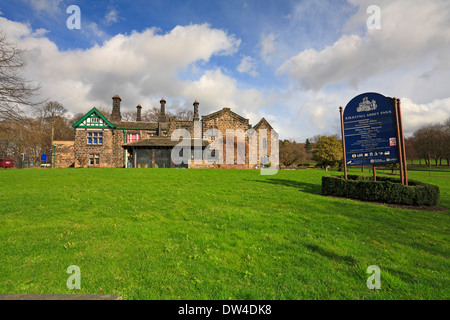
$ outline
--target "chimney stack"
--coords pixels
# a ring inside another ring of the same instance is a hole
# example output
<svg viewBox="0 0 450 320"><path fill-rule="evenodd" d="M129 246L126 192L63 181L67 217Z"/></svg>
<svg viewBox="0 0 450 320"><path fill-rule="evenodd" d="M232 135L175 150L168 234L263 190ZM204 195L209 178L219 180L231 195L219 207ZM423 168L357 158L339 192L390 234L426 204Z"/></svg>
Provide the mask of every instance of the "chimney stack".
<svg viewBox="0 0 450 320"><path fill-rule="evenodd" d="M199 103L196 99L194 103L193 102L194 110L194 115L193 120L195 121L199 121L199 117L198 110Z"/></svg>
<svg viewBox="0 0 450 320"><path fill-rule="evenodd" d="M164 98L163 97L160 101L161 107L159 119L159 122L166 122L165 107L166 102Z"/></svg>
<svg viewBox="0 0 450 320"><path fill-rule="evenodd" d="M121 98L117 94L113 96L113 107L111 115L111 122L120 122L121 120L120 106Z"/></svg>
<svg viewBox="0 0 450 320"><path fill-rule="evenodd" d="M138 104L136 108L137 108L136 122L137 121L141 121L141 110L142 108L140 104Z"/></svg>

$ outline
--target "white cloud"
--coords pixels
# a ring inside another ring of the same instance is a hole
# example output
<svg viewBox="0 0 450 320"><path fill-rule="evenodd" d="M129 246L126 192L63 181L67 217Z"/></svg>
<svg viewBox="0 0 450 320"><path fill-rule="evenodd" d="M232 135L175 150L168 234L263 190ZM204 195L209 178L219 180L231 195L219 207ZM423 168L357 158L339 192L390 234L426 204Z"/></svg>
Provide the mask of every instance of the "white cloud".
<svg viewBox="0 0 450 320"><path fill-rule="evenodd" d="M118 11L114 9L111 9L106 13L104 18L103 20L106 25L110 25L119 21L120 19Z"/></svg>
<svg viewBox="0 0 450 320"><path fill-rule="evenodd" d="M158 33L157 29L147 29L141 32L133 32L128 35L119 34L101 44L85 50L74 50L60 51L54 42L44 36L42 31L33 31L29 25L11 21L0 17L0 28L4 30L10 42L17 42L26 52L28 63L26 78L40 81L43 96L62 102L72 113L85 112L94 106L102 106L109 108L111 104L111 97L115 94L119 94L123 100L122 104L124 109L133 109L138 102L148 108L160 105L157 100L163 96L174 101L185 100L188 107L192 107L192 102L195 98L201 102L202 115L215 111L223 107L239 108L238 113L248 110L257 110L258 106L264 105L264 98L262 93L255 89L243 90L239 89L236 80L226 75L219 69L208 70L201 72L196 80L186 81L176 79L180 73L199 62L208 62L214 55L232 55L238 50L240 40L222 30L211 28L208 24L179 26L164 34Z"/></svg>
<svg viewBox="0 0 450 320"><path fill-rule="evenodd" d="M275 41L277 38L277 34L276 36L274 33L262 34L260 43L261 47L261 56L264 61L269 64L271 61L273 57L273 55L276 51L277 45Z"/></svg>
<svg viewBox="0 0 450 320"><path fill-rule="evenodd" d="M411 99L403 97L405 98L401 98L402 122L403 122L404 132L405 136L411 136L415 130L425 123L442 123L448 118L450 118L450 98L440 99L436 99L429 103L422 104L418 104L414 103Z"/></svg>
<svg viewBox="0 0 450 320"><path fill-rule="evenodd" d="M382 30L368 30L363 36L352 32L345 34L332 44L319 51L312 49L305 50L287 60L278 70L278 74L287 74L307 89L319 90L327 85L339 83L349 84L355 87L363 81L373 76L398 68L411 68L424 67L430 69L448 63L450 56L449 44L450 38L450 7L448 2L425 0L411 1L402 0L394 2L384 0L381 10ZM345 30L352 31L366 25L366 20L368 16L366 12L367 6L360 4L360 10L346 25ZM423 63L428 59L435 59L424 66Z"/></svg>
<svg viewBox="0 0 450 320"><path fill-rule="evenodd" d="M252 58L248 56L245 56L241 61L241 62L237 69L240 73L245 73L249 74L254 77L255 77L260 74L256 71L256 61Z"/></svg>
<svg viewBox="0 0 450 320"><path fill-rule="evenodd" d="M402 112L405 134L409 135L426 122L441 122L450 116L450 100L448 90L450 75L450 10L450 2L437 0L418 0L413 2L404 0L392 1L384 0L377 2L381 9L381 30L368 30L365 23L370 15L365 10L374 2L369 0L359 1L350 1L359 7L359 11L347 20L339 38L321 49L308 48L287 59L278 69L276 74L280 76L287 75L292 87L287 90L288 101L286 103L293 111L298 109L297 116L291 118L291 123L286 122L282 129L288 132L296 132L303 138L319 133L330 134L339 132L339 123L338 106L343 106L355 96L364 92L378 92L387 96L402 97Z"/></svg>
<svg viewBox="0 0 450 320"><path fill-rule="evenodd" d="M37 14L45 13L49 15L53 16L58 12L60 11L60 5L62 4L62 0L24 0L24 1L29 3L33 9L34 10L35 10Z"/></svg>
<svg viewBox="0 0 450 320"><path fill-rule="evenodd" d="M242 115L249 113L258 114L260 108L270 105L271 99L264 96L261 91L254 89L239 89L235 79L226 75L219 69L207 70L197 81L178 83L182 95L186 97L195 97L200 103L200 107L202 114L213 112L224 107L229 107L234 111Z"/></svg>
<svg viewBox="0 0 450 320"><path fill-rule="evenodd" d="M86 23L84 23L81 28L82 32L89 37L100 38L104 37L105 35L104 31L100 29L97 23L93 22Z"/></svg>

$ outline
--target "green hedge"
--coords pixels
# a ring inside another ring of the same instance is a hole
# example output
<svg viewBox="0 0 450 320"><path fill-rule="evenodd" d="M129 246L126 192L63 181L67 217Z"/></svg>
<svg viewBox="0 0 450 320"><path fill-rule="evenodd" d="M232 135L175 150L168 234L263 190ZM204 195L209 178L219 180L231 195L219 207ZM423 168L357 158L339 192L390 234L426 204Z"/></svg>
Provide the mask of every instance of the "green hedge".
<svg viewBox="0 0 450 320"><path fill-rule="evenodd" d="M377 177L377 181L373 181L373 177L365 176L348 175L348 179L346 181L343 176L322 176L322 194L357 199L366 201L370 201L386 203L419 206L431 206L438 205L439 201L439 187L412 180L408 180L408 186L402 185L399 178Z"/></svg>

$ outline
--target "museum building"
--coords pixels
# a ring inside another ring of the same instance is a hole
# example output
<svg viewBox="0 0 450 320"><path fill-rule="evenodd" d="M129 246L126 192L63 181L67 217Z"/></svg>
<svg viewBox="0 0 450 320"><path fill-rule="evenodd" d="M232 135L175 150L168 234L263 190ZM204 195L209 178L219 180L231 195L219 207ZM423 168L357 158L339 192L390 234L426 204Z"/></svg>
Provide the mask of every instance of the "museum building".
<svg viewBox="0 0 450 320"><path fill-rule="evenodd" d="M193 106L193 119L188 121L177 120L173 117L166 117L166 102L163 97L160 101L160 114L157 122L149 122L141 120L142 107L137 104L136 121L122 121L121 112L121 98L117 95L113 95L112 110L110 120L94 107L74 124L75 136L74 141L53 141L52 167L56 168L79 167L130 168L257 168L270 161L272 136L273 128L263 117L253 128L247 119L226 108L199 118L199 101L194 101ZM171 157L172 151L182 141L191 145L192 150L189 161L175 164ZM256 136L254 140L246 136L242 139L234 138L234 144L232 148L233 155L231 159L227 155L227 151L225 134L230 129L236 132L253 132ZM185 129L190 134L187 142L180 137L180 141L172 141L172 133L178 129ZM200 147L203 155L206 148L211 150L211 158L199 160L193 156ZM239 148L245 151L245 157L237 158ZM260 151L263 144L267 153ZM217 142L222 140L222 146ZM250 155L257 155L252 159Z"/></svg>

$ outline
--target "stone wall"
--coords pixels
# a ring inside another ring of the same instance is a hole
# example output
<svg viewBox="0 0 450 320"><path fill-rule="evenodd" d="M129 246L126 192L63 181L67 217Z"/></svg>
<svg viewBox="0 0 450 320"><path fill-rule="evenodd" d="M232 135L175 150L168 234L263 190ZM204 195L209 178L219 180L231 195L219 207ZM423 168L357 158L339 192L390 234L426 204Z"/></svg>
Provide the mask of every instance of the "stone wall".
<svg viewBox="0 0 450 320"><path fill-rule="evenodd" d="M47 159L52 162L54 168L66 168L73 167L75 163L74 148L74 141L53 141L52 145L57 147L53 149L55 154L52 154L52 159Z"/></svg>
<svg viewBox="0 0 450 320"><path fill-rule="evenodd" d="M122 131L104 130L91 130L77 129L75 136L75 145L74 143L75 150L74 155L75 163L75 167L123 167L123 150L121 146L123 143L123 135ZM103 143L100 145L89 145L87 142L89 132L103 132ZM90 155L99 155L99 165L92 165L89 163Z"/></svg>

